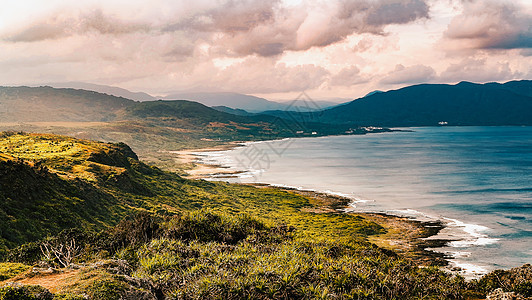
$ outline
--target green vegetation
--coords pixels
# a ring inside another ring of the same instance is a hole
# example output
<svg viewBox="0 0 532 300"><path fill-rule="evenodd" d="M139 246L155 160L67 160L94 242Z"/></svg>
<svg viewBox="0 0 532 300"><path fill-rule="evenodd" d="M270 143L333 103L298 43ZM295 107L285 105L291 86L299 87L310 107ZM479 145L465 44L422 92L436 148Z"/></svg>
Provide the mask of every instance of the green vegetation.
<svg viewBox="0 0 532 300"><path fill-rule="evenodd" d="M6 158L0 164L0 185L7 187L0 190L0 235L3 249L25 242L35 240L60 231L65 228L79 227L97 229L117 224L123 217L141 211L149 211L163 213L174 213L178 211L199 209L208 207L216 211L236 213L243 212L258 216L272 223L283 221L298 227L307 234L319 236L324 233L337 237L351 237L373 232L378 233L379 229L374 223L365 221L362 217L335 213L319 214L307 212L302 209L315 206L310 198L271 188L259 188L201 181L187 180L175 174L162 171L139 162L133 152L123 144L107 144L50 135L5 133L0 140L0 148Z"/></svg>
<svg viewBox="0 0 532 300"><path fill-rule="evenodd" d="M11 278L15 277L15 276L28 270L30 267L26 265L18 263L0 263L0 281Z"/></svg>
<svg viewBox="0 0 532 300"><path fill-rule="evenodd" d="M142 213L109 229L96 233L64 231L55 238L38 241L35 245L60 245L69 240L75 240L78 246L73 254L77 272L63 269L67 279L52 286L58 292L53 299L77 299L72 297L86 295L91 299L211 299L420 299L477 299L484 296L494 288L517 292L524 296L531 296L530 283L532 269L529 265L507 271L494 271L478 281L466 282L459 276L449 274L434 267L421 267L395 253L357 239L308 238L301 235L296 228L284 225L270 226L245 214L234 215L201 210L165 216ZM11 251L18 259L30 264L45 260L45 253L35 256L24 254L29 248L20 247ZM26 273L11 280L18 283L33 277L33 273ZM46 261L50 266L61 267L61 262L58 258ZM11 292L26 292L21 288L9 288Z"/></svg>
<svg viewBox="0 0 532 300"><path fill-rule="evenodd" d="M248 299L459 299L484 296L496 287L530 296L531 266L487 276L480 280L468 283L462 278L429 266L423 268L403 256L369 243L367 238L386 232L383 227L359 215L339 213L332 208L341 204L273 188L190 180L141 163L126 144L110 144L50 135L7 132L0 134L0 238L3 259L9 263L0 264L0 281L20 283L3 287L0 291L0 299L78 299L86 296L90 299L205 299L213 298Z"/></svg>
<svg viewBox="0 0 532 300"><path fill-rule="evenodd" d="M197 211L166 217L157 217L144 213L129 221L124 221L114 228L95 234L77 234L74 238L79 246L72 256L77 258L72 262L86 265L65 284L57 288L63 292L75 295L86 294L92 299L116 299L132 293L147 293L164 295L167 299L210 299L226 297L230 299L266 299L364 298L401 299L422 297L428 295L433 299L458 299L465 286L462 278L449 275L435 268L420 268L390 251L381 249L369 243L355 239L347 240L312 239L301 237L295 228L284 225L270 226L246 215L215 214L209 211ZM46 259L42 256L20 255L28 249L19 248L12 251L29 264ZM72 232L62 232L55 241L45 240L38 242L41 246L73 238ZM49 265L61 267L61 259L48 260ZM100 253L98 259L94 262L95 253Z"/></svg>

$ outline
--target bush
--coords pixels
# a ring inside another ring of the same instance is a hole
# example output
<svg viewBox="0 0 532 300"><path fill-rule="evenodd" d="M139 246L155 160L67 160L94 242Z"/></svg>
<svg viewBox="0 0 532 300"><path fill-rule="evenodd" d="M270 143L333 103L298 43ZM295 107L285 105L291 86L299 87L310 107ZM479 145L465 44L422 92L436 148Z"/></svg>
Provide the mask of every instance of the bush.
<svg viewBox="0 0 532 300"><path fill-rule="evenodd" d="M19 274L24 272L30 268L32 267L23 264L17 263L0 263L0 281L1 281L12 278Z"/></svg>
<svg viewBox="0 0 532 300"><path fill-rule="evenodd" d="M506 292L515 292L526 297L532 297L532 267L529 263L517 268L513 268L509 270L496 270L489 273L476 282L473 283L474 287L472 288L484 295L498 288L502 288Z"/></svg>
<svg viewBox="0 0 532 300"><path fill-rule="evenodd" d="M231 244L235 244L260 231L265 231L268 227L261 222L247 215L243 214L236 216L230 216L226 214L218 214L205 210L201 210L196 212L186 213L180 216L172 217L165 225L165 235L167 238L184 240L188 241L195 240L206 242L213 241Z"/></svg>
<svg viewBox="0 0 532 300"><path fill-rule="evenodd" d="M54 299L54 295L46 289L40 286L33 286L30 285L26 286L5 286L0 288L0 300L50 300Z"/></svg>
<svg viewBox="0 0 532 300"><path fill-rule="evenodd" d="M159 223L156 217L146 212L140 212L131 220L125 220L121 222L109 232L107 248L113 252L129 246L138 246L148 242L159 236Z"/></svg>
<svg viewBox="0 0 532 300"><path fill-rule="evenodd" d="M125 288L124 284L118 283L112 280L104 280L100 281L96 281L92 286L90 286L87 290L90 300L117 300L121 299L121 294L124 292Z"/></svg>

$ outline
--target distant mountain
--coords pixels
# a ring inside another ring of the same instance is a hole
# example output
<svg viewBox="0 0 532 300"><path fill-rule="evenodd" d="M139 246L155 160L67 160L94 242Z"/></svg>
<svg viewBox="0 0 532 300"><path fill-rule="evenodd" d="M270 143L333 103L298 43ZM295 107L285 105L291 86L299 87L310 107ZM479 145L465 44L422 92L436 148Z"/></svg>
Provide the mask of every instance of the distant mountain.
<svg viewBox="0 0 532 300"><path fill-rule="evenodd" d="M383 91L377 90L370 92L365 95L364 97L367 97L372 95L377 94L383 93Z"/></svg>
<svg viewBox="0 0 532 300"><path fill-rule="evenodd" d="M339 98L334 101L322 100L316 100L308 98L300 98L302 99L287 100L280 101L278 102L292 108L288 110L305 111L315 111L324 109L332 107L350 101L350 99L345 99Z"/></svg>
<svg viewBox="0 0 532 300"><path fill-rule="evenodd" d="M238 109L230 108L226 106L213 106L210 108L212 108L219 111L236 115L247 116L254 115L254 113L251 113L246 111L242 109Z"/></svg>
<svg viewBox="0 0 532 300"><path fill-rule="evenodd" d="M532 81L513 81L503 84L494 83L480 84L464 82L455 85L435 84L421 84L381 93L375 93L343 105L321 111L313 120L317 121L338 124L348 124L364 126L384 126L388 127L409 126L436 126L441 122L445 122L449 125L532 125ZM310 114L301 114L301 118L308 118Z"/></svg>
<svg viewBox="0 0 532 300"><path fill-rule="evenodd" d="M56 88L67 88L80 89L94 91L111 95L125 98L137 101L143 101L156 100L156 97L155 97L143 92L132 92L126 89L121 88L112 86L80 82L65 82L61 83L50 83L46 85Z"/></svg>
<svg viewBox="0 0 532 300"><path fill-rule="evenodd" d="M207 106L213 107L216 106L223 106L234 109L241 109L248 112L257 113L267 111L283 110L298 111L313 111L322 109L337 104L329 101L316 101L303 99L296 101L277 102L254 96L235 93L223 92L225 93L182 93L169 95L162 98L166 100L189 100L201 103Z"/></svg>
<svg viewBox="0 0 532 300"><path fill-rule="evenodd" d="M139 102L116 96L78 89L60 89L49 87L0 87L0 121L7 130L13 130L13 126L17 126L23 130L33 130L27 126L44 126L47 132L57 132L58 129L48 129L49 126L66 128L59 133L78 136L83 133L82 137L111 141L126 141L136 149L144 149L158 146L153 141L169 143L171 141L185 143L192 140L246 140L269 139L298 136L339 134L349 129L342 125L336 126L314 122L299 123L292 120L284 120L274 116L259 114L240 115L216 110L196 102L185 100L160 100ZM72 124L61 124L61 122L77 122L78 129L71 128L66 131ZM78 124L81 122L105 122L105 124ZM95 126L99 128L79 129L79 126ZM54 123L41 125L34 122ZM174 149L181 146L176 144Z"/></svg>
<svg viewBox="0 0 532 300"><path fill-rule="evenodd" d="M519 81L511 81L503 84L495 83L490 83L486 85L491 85L495 87L504 88L505 88L517 94L526 96L531 97L532 97L532 85L530 80L523 80Z"/></svg>
<svg viewBox="0 0 532 300"><path fill-rule="evenodd" d="M0 87L0 119L4 122L106 122L128 120L150 119L159 118L177 120L186 120L195 124L206 124L210 122L239 122L244 121L252 123L257 120L216 110L199 103L185 100L163 100L139 102L124 98L87 90L66 88L54 88L45 86L43 87Z"/></svg>
<svg viewBox="0 0 532 300"><path fill-rule="evenodd" d="M122 111L127 107L135 104L136 102L128 99L86 90L72 89L58 89L50 87L0 87L0 119L3 122L48 122L71 121L81 122L94 121L109 121L117 119Z"/></svg>
<svg viewBox="0 0 532 300"><path fill-rule="evenodd" d="M273 109L278 109L285 106L278 103L254 96L235 93L224 92L222 93L185 93L168 95L162 99L168 100L189 100L198 102L208 106L224 106L235 109L243 109L250 112L258 112Z"/></svg>

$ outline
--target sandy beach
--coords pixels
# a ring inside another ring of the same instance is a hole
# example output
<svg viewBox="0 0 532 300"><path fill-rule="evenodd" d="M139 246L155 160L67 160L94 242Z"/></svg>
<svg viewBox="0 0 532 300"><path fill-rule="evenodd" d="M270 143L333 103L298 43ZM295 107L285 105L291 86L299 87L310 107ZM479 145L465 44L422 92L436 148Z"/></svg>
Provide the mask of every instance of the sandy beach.
<svg viewBox="0 0 532 300"><path fill-rule="evenodd" d="M180 164L192 166L192 169L186 169L187 176L186 177L190 179L203 179L213 175L222 175L229 176L240 173L238 172L231 171L227 168L218 164L206 164L201 162L201 154L199 153L212 152L225 151L233 149L242 145L242 142L234 142L226 144L213 147L189 150L169 151L168 152L176 155Z"/></svg>

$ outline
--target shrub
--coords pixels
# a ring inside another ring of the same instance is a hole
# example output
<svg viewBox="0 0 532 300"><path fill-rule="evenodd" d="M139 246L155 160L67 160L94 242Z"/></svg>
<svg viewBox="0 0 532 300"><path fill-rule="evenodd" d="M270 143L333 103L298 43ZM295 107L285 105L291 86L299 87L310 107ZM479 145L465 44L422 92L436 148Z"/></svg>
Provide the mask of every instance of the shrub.
<svg viewBox="0 0 532 300"><path fill-rule="evenodd" d="M226 214L215 213L207 210L201 210L173 217L165 224L165 236L172 239L189 240L197 240L207 242L212 241L221 242L229 244L235 244L247 238L248 236L257 232L266 230L267 226L261 222L247 215L243 214L236 216L230 216Z"/></svg>
<svg viewBox="0 0 532 300"><path fill-rule="evenodd" d="M506 292L515 292L526 297L532 297L532 267L529 263L517 268L513 268L509 270L496 270L489 273L476 282L473 283L474 287L473 288L484 295L498 288L502 288Z"/></svg>
<svg viewBox="0 0 532 300"><path fill-rule="evenodd" d="M46 289L40 286L26 285L28 286L8 286L0 287L0 300L50 300L54 299L54 295Z"/></svg>
<svg viewBox="0 0 532 300"><path fill-rule="evenodd" d="M0 263L0 281L1 281L12 278L21 273L22 273L32 267L23 264L17 263Z"/></svg>

